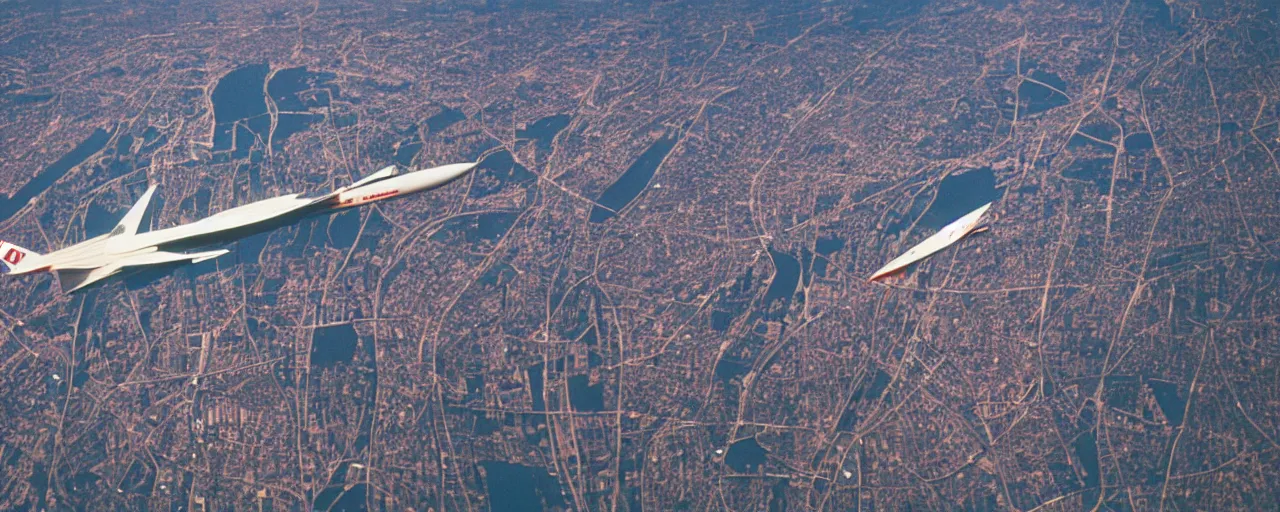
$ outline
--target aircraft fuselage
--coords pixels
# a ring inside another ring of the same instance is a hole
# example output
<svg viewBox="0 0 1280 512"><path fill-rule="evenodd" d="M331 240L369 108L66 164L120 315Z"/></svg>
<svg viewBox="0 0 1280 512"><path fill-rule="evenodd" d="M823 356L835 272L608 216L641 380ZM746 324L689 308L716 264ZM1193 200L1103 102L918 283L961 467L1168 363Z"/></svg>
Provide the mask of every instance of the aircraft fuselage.
<svg viewBox="0 0 1280 512"><path fill-rule="evenodd" d="M385 168L352 184L315 198L291 194L242 205L187 224L141 233L136 232L155 188L151 187L111 232L47 254L39 254L0 240L0 270L16 275L42 271L56 271L65 291L75 291L127 268L174 262L200 262L226 254L226 249L191 253L168 252L165 248L269 223L274 220L343 209L425 191L442 186L468 173L476 163L448 165L399 175L393 166Z"/></svg>

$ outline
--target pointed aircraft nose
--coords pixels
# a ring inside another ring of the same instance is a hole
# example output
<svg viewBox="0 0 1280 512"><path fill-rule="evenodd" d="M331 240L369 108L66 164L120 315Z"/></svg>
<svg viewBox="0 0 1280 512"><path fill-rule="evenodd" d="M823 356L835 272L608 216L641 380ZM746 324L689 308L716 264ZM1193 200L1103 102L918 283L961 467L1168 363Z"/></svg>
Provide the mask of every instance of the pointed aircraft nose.
<svg viewBox="0 0 1280 512"><path fill-rule="evenodd" d="M357 204L387 197L433 189L444 185L465 175L476 167L477 163L468 163L452 164L414 171L354 189L350 192L360 195L360 199L354 203ZM348 203L342 203L348 206L353 205Z"/></svg>
<svg viewBox="0 0 1280 512"><path fill-rule="evenodd" d="M474 169L478 164L478 162L472 162L470 163L462 163L445 165L424 170L419 172L429 173L437 177L442 180L447 182L462 176Z"/></svg>

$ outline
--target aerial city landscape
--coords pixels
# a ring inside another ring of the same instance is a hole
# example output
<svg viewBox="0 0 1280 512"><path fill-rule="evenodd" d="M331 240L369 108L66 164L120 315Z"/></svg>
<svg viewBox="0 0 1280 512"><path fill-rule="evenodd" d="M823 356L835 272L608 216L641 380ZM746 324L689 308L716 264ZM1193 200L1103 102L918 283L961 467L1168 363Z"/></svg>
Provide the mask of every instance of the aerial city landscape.
<svg viewBox="0 0 1280 512"><path fill-rule="evenodd" d="M1259 0L578 1L0 0L0 345L0 510L336 511L1279 510L1280 491L1280 6Z"/></svg>

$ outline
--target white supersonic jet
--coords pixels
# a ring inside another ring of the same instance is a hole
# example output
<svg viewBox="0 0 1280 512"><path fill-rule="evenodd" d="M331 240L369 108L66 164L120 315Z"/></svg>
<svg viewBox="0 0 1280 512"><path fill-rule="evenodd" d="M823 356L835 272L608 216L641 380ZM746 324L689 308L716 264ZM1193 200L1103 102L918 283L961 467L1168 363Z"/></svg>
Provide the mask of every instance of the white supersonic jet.
<svg viewBox="0 0 1280 512"><path fill-rule="evenodd" d="M109 233L45 254L37 253L0 240L0 272L14 275L45 271L56 273L63 291L69 293L83 288L129 268L179 262L197 263L219 257L230 252L225 249L188 253L171 251L175 247L188 246L229 232L250 229L284 218L337 210L440 187L466 174L475 167L477 163L460 163L400 174L394 166L389 166L351 184L313 199L291 194L255 202L223 211L195 222L139 234L139 228L156 187L152 185Z"/></svg>
<svg viewBox="0 0 1280 512"><path fill-rule="evenodd" d="M986 229L979 226L979 222L983 215L990 207L992 203L987 203L945 226L941 230L910 249L905 253L894 259L871 275L868 280L872 281L898 271L951 245L968 235Z"/></svg>

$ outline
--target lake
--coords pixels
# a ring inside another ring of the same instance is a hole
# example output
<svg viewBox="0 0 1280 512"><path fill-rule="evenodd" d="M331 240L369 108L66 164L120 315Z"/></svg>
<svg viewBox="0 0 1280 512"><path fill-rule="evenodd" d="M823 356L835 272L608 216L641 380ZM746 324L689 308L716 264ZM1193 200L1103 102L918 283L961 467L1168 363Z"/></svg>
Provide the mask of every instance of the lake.
<svg viewBox="0 0 1280 512"><path fill-rule="evenodd" d="M537 148L542 151L549 151L556 135L570 124L572 117L567 114L560 114L541 119L529 125L526 129L518 130L516 135L518 139L526 139L533 140Z"/></svg>
<svg viewBox="0 0 1280 512"><path fill-rule="evenodd" d="M647 187L659 166L674 147L678 139L673 134L660 138L649 146L631 166L625 171L621 177L606 189L597 201L598 205L592 208L589 219L593 223L601 223L617 215Z"/></svg>
<svg viewBox="0 0 1280 512"><path fill-rule="evenodd" d="M358 336L352 324L343 324L316 328L313 332L310 361L313 368L330 368L340 363L353 361L358 342Z"/></svg>
<svg viewBox="0 0 1280 512"><path fill-rule="evenodd" d="M769 247L769 252L775 267L775 273L766 292L764 307L766 316L774 318L784 318L791 303L792 297L795 293L801 276L801 264L797 258ZM774 307L776 303L782 303L779 308Z"/></svg>
<svg viewBox="0 0 1280 512"><path fill-rule="evenodd" d="M562 507L564 503L559 482L544 469L497 461L484 461L479 464L484 470L490 511L531 512L543 511L548 507Z"/></svg>
<svg viewBox="0 0 1280 512"><path fill-rule="evenodd" d="M748 438L733 443L726 454L724 460L736 473L757 473L767 459L767 451L753 438Z"/></svg>
<svg viewBox="0 0 1280 512"><path fill-rule="evenodd" d="M0 222L7 220L28 204L34 197L42 193L55 183L74 167L82 163L88 158L103 149L112 136L112 133L98 128L86 139L69 152L47 167L24 185L12 196L6 199L0 199Z"/></svg>

